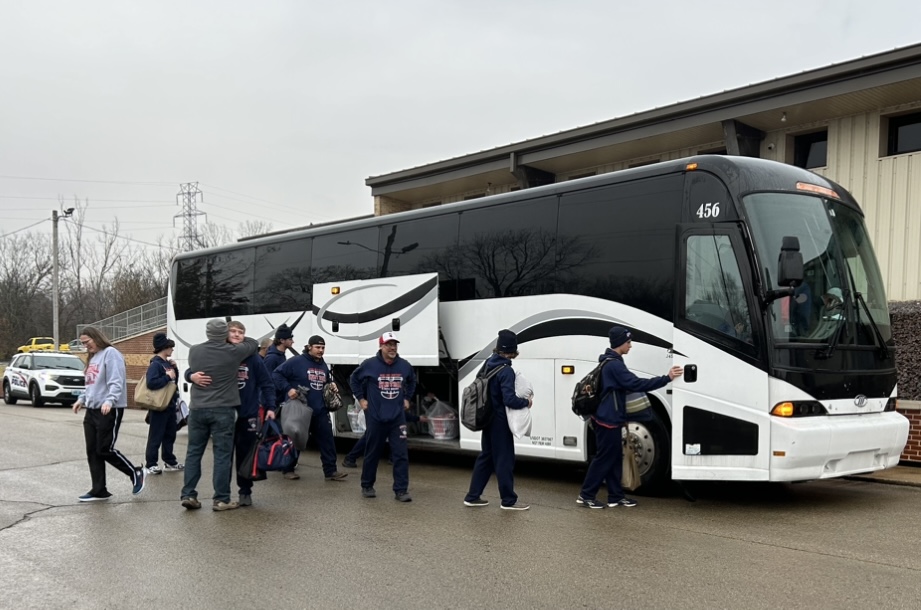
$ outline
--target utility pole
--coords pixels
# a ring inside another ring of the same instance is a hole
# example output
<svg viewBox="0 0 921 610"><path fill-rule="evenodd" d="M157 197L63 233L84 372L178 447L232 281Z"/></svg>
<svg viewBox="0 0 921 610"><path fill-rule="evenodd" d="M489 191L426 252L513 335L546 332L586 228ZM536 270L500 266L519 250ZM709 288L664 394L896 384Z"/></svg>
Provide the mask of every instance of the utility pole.
<svg viewBox="0 0 921 610"><path fill-rule="evenodd" d="M53 329L53 349L60 349L59 336L59 258L58 235L58 227L59 215L57 210L52 210L53 236ZM75 208L69 208L63 211L63 217L68 218L72 216Z"/></svg>
<svg viewBox="0 0 921 610"><path fill-rule="evenodd" d="M205 247L198 232L197 217L207 215L197 209L197 197L203 194L197 183L180 183L180 191L177 195L177 203L182 209L180 213L174 216L174 227L176 218L182 218L183 222L182 234L180 238L180 246L183 252L188 252Z"/></svg>

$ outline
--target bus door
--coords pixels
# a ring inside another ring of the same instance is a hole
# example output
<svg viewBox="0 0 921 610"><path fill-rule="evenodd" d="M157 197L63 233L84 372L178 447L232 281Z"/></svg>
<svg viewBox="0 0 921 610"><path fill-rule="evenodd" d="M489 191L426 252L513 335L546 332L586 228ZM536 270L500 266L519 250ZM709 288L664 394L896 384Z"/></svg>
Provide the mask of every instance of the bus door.
<svg viewBox="0 0 921 610"><path fill-rule="evenodd" d="M672 478L680 480L769 480L769 455L768 379L759 327L754 323L753 314L757 310L753 296L750 270L741 233L736 224L707 224L679 225L678 233L673 364L685 367L685 376L672 382Z"/></svg>
<svg viewBox="0 0 921 610"><path fill-rule="evenodd" d="M415 366L431 366L439 364L438 286L438 273L413 275L315 284L313 288L313 329L326 340L325 359L332 364L355 364L375 355L379 348L378 339L385 332L394 332L399 340L399 355Z"/></svg>

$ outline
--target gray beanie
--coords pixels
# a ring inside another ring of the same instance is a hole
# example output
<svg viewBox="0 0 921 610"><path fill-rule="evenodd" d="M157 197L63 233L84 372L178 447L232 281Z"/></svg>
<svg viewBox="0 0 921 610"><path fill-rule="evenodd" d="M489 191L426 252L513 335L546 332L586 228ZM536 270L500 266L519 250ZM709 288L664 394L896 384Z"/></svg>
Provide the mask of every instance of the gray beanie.
<svg viewBox="0 0 921 610"><path fill-rule="evenodd" d="M206 335L209 340L222 341L226 341L228 336L228 326L226 321L220 318L216 318L208 321L206 325Z"/></svg>

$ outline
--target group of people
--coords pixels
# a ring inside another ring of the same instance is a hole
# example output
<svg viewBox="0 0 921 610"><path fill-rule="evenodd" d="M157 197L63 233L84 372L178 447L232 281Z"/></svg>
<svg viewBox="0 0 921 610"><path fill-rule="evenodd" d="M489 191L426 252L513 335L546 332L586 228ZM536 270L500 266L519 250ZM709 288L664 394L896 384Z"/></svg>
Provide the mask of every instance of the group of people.
<svg viewBox="0 0 921 610"><path fill-rule="evenodd" d="M335 444L324 392L331 383L332 392L339 392L325 359L325 340L317 335L310 338L302 354L289 359L285 353L293 344L293 332L284 324L276 329L275 338L262 355L257 341L246 336L241 322L212 319L206 325L207 342L191 346L185 380L192 384L188 428L188 447L185 465L179 462L173 451L177 431L178 385L166 410L151 412L145 467L136 467L114 447L127 402L124 358L95 327L84 328L80 338L88 353L85 392L74 405L74 412L85 409L84 428L92 488L78 499L84 502L107 500L111 495L106 488L105 462L130 477L134 495L144 490L147 476L173 470L185 472L180 505L191 510L201 508L197 488L201 475L201 460L210 438L213 445L213 511L224 511L252 505L252 479L238 475L239 500L231 500L232 473L250 452L264 419L276 419L276 409L285 399L303 399L313 410L309 433L316 439L326 481L342 482L348 475L337 470ZM409 486L407 423L417 382L413 366L398 355L399 339L388 331L379 338L379 352L356 367L349 380L351 392L365 414L366 431L359 444L364 446L360 488L364 498L376 498L375 484L379 461L386 443L390 445L395 500L412 502ZM576 503L586 508L631 507L637 503L624 495L621 483L622 430L626 422L626 394L659 389L683 374L681 367L672 367L666 375L650 379L637 378L625 365L623 358L632 348L632 333L617 325L609 331L609 347L600 355L602 403L591 419L597 450L588 469ZM486 375L499 368L487 383L493 417L481 433L481 451L475 463L464 505L479 508L490 504L482 495L492 475L496 475L502 509L519 511L531 508L519 500L514 487L515 448L505 409L530 409L533 399L516 395L513 361L519 355L517 334L509 330L500 330L495 348L477 375ZM176 344L161 332L153 337L153 355L145 379L150 390L158 390L179 379L179 370L170 357ZM607 503L599 502L596 497L602 483L607 486ZM294 465L283 474L287 480L299 479ZM350 454L344 463L354 467L356 455ZM158 465L158 453L164 462L162 471Z"/></svg>

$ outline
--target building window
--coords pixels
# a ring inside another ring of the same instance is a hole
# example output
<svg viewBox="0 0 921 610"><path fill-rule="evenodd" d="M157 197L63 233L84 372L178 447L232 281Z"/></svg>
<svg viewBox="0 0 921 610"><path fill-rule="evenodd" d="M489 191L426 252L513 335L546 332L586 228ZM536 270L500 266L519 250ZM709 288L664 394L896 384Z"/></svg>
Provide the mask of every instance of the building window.
<svg viewBox="0 0 921 610"><path fill-rule="evenodd" d="M921 112L893 117L888 118L888 138L887 155L894 155L913 152L921 150Z"/></svg>
<svg viewBox="0 0 921 610"><path fill-rule="evenodd" d="M803 168L809 169L827 166L827 153L828 133L826 129L818 132L794 136L794 160L793 165Z"/></svg>

